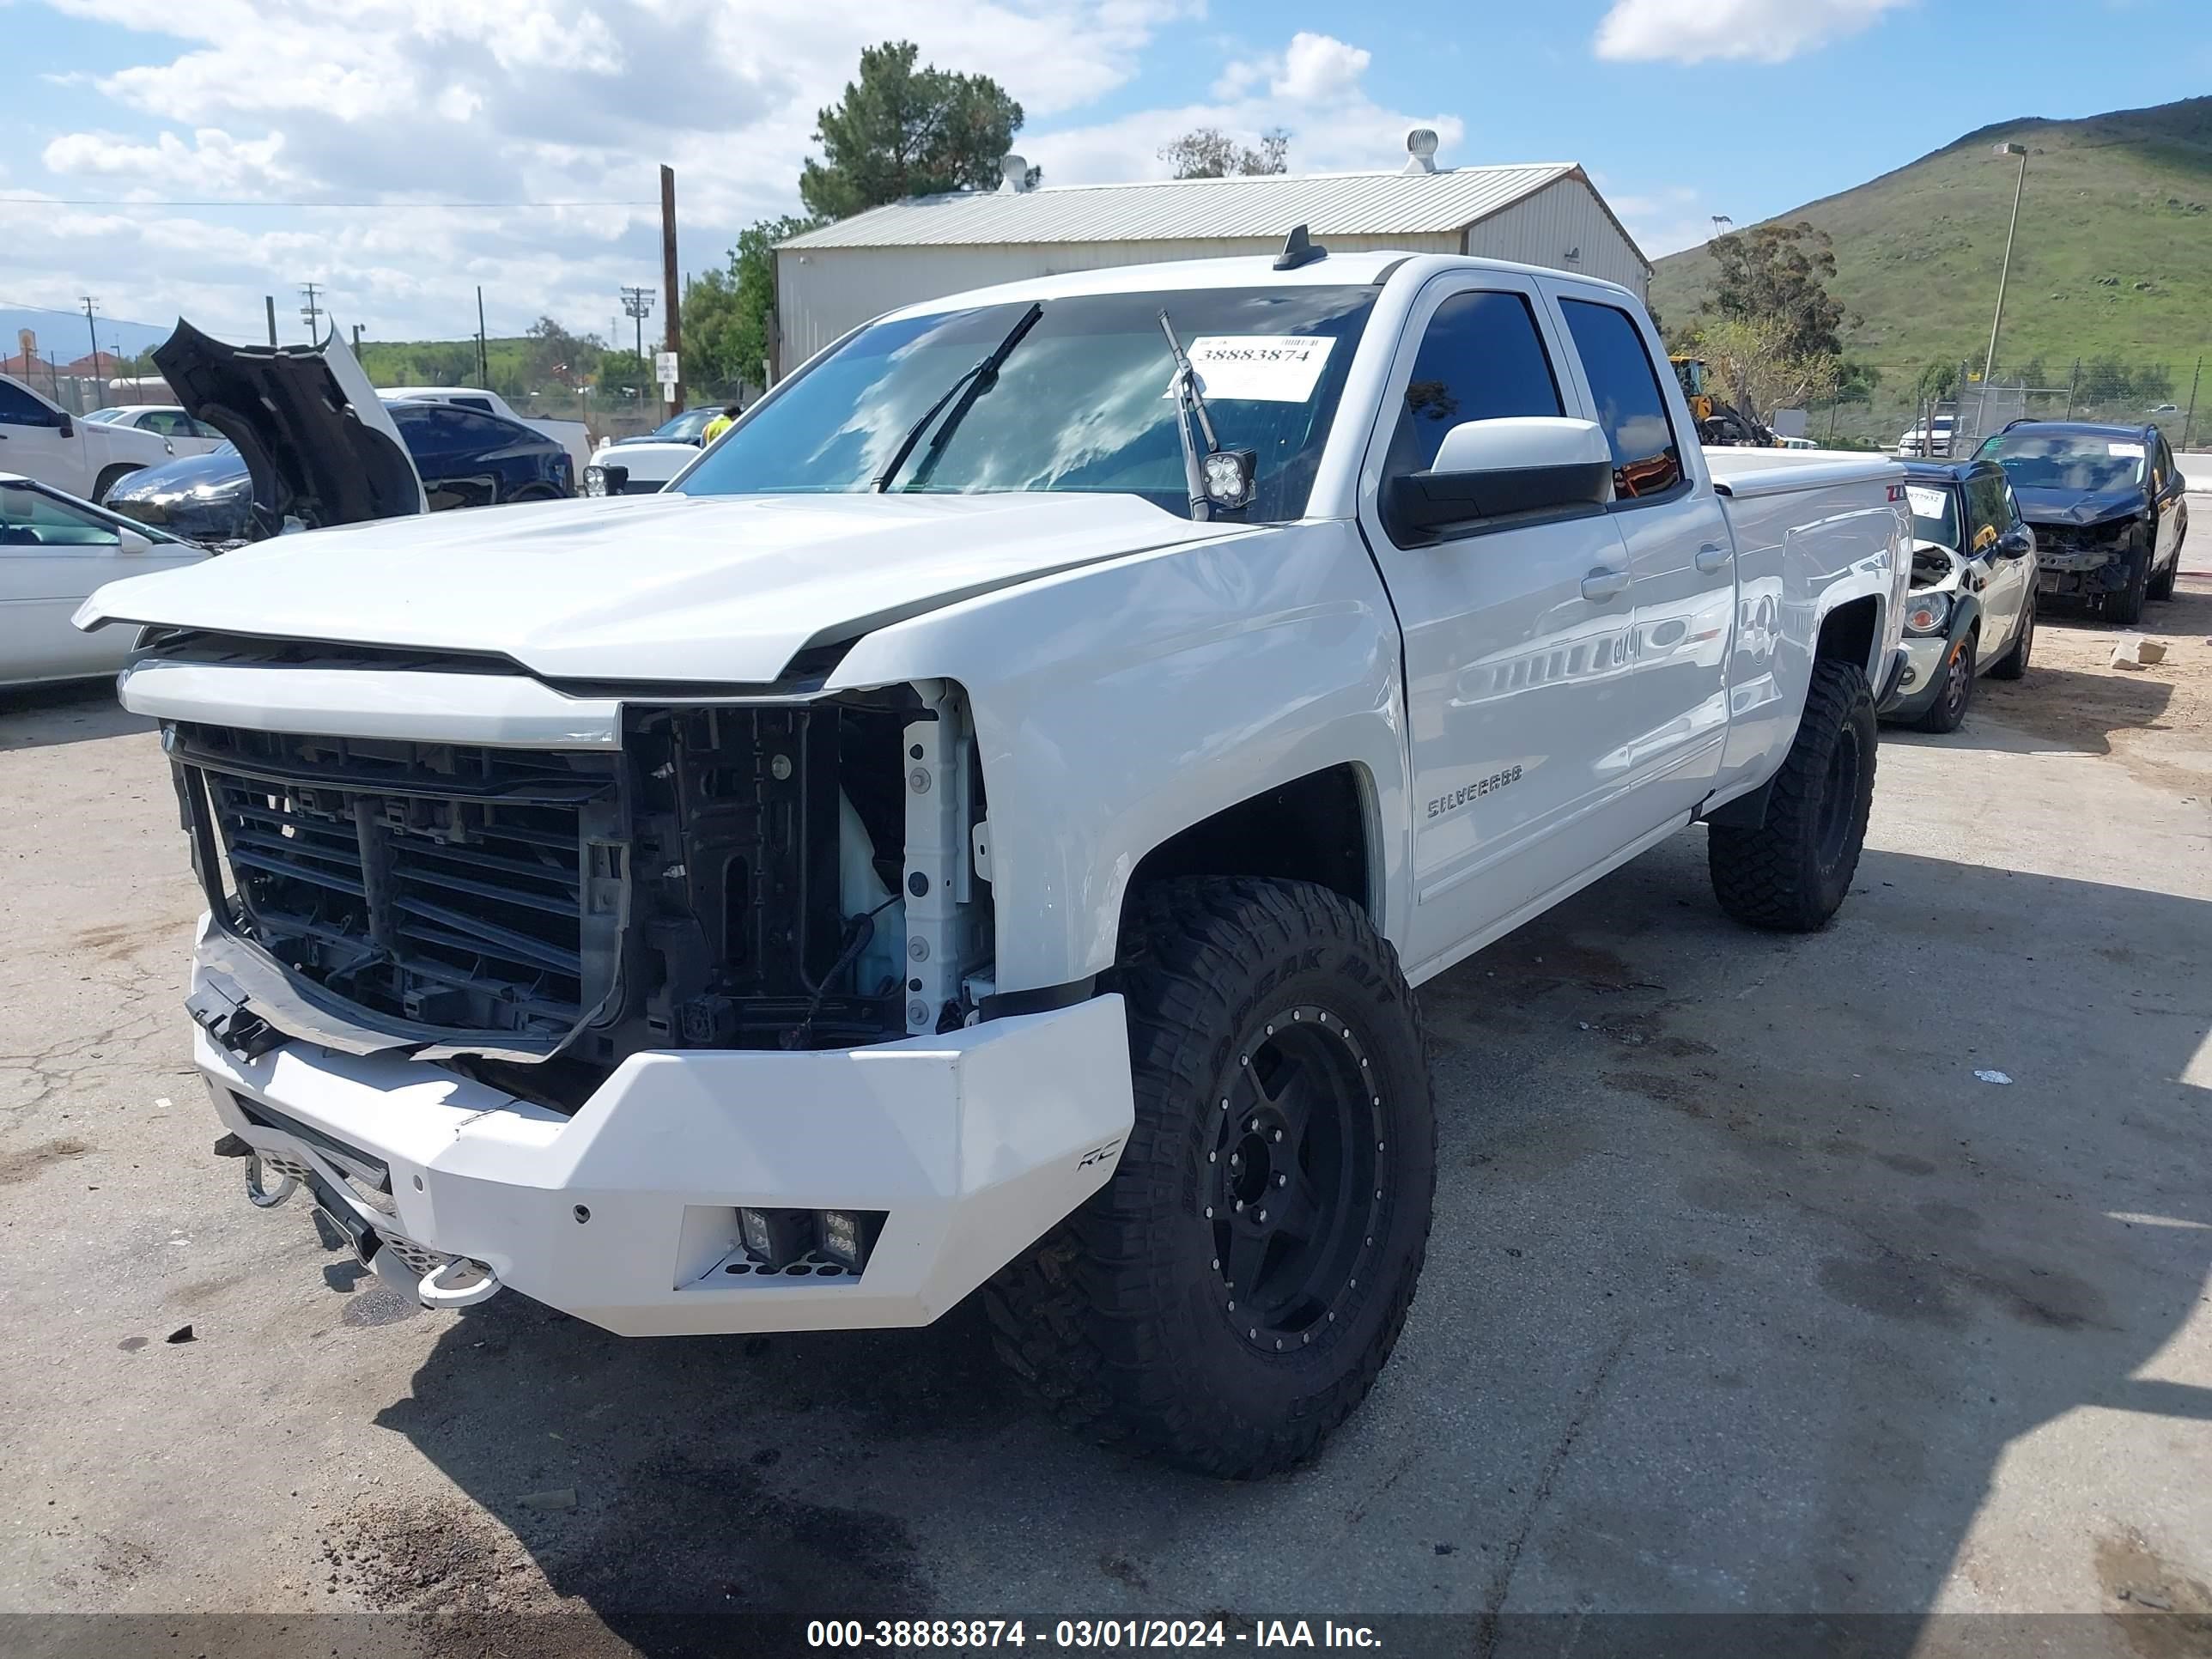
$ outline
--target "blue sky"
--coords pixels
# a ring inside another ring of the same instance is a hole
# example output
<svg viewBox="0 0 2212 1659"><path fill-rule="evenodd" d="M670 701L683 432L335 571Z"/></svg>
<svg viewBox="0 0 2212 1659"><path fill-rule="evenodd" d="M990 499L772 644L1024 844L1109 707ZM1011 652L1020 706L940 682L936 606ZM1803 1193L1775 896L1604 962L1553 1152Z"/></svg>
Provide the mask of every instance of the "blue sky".
<svg viewBox="0 0 2212 1659"><path fill-rule="evenodd" d="M325 283L339 318L380 337L460 336L474 325L474 286L483 283L494 332L516 331L542 312L605 332L621 283L659 282L653 201L658 161L678 167L687 268L714 263L743 223L791 207L816 108L836 97L863 43L902 34L940 65L994 73L1030 110L1018 144L1056 183L1152 176L1159 144L1201 121L1247 134L1287 126L1296 171L1394 166L1407 125L1438 125L1444 161L1580 161L1653 256L1700 240L1716 212L1745 224L1903 164L1973 128L2019 115L2072 116L2212 93L2212 9L2201 0L1564 0L1362 8L1231 0L905 0L860 15L796 0L652 6L609 0L0 0L9 63L0 140L0 306L68 305L91 291L113 315L161 323L182 313L222 333L258 334L263 293L275 293L289 332L299 282ZM615 204L467 209L257 206L253 203L456 202Z"/></svg>

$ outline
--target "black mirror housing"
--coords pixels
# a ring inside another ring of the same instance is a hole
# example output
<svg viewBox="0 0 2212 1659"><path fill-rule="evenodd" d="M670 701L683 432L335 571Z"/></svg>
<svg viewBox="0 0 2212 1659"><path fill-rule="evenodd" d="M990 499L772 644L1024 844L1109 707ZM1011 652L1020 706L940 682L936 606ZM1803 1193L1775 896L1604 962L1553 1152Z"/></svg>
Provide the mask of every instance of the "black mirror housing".
<svg viewBox="0 0 2212 1659"><path fill-rule="evenodd" d="M1534 514L1576 510L1601 511L1613 498L1613 469L1609 461L1475 472L1422 471L1400 475L1389 482L1383 505L1391 528L1403 537L1429 538L1455 526Z"/></svg>
<svg viewBox="0 0 2212 1659"><path fill-rule="evenodd" d="M61 437L70 438L74 436L76 431L75 423L70 415L66 411L58 411L59 415L58 428Z"/></svg>
<svg viewBox="0 0 2212 1659"><path fill-rule="evenodd" d="M2000 556L2008 559L2021 558L2033 551L2035 544L2032 531L2024 526L2016 526L2000 535L1995 545L1995 550Z"/></svg>

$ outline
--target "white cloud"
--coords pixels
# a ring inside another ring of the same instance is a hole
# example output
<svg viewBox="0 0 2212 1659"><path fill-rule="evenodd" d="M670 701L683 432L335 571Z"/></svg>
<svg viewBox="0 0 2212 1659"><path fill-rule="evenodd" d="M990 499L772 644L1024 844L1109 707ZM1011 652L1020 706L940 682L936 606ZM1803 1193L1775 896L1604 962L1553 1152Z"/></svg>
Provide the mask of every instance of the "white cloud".
<svg viewBox="0 0 2212 1659"><path fill-rule="evenodd" d="M1048 184L1112 182L1166 176L1169 170L1158 151L1176 137L1195 128L1217 128L1241 143L1252 143L1270 130L1289 131L1291 170L1299 173L1386 169L1403 164L1405 132L1424 125L1437 131L1449 166L1451 149L1464 139L1464 123L1452 115L1410 113L1378 105L1364 85L1371 52L1332 37L1301 31L1281 51L1232 58L1212 84L1207 102L1138 110L1103 123L1024 135L1023 154L1043 166Z"/></svg>
<svg viewBox="0 0 2212 1659"><path fill-rule="evenodd" d="M888 35L915 40L926 62L992 75L1024 104L1031 129L1091 103L1126 82L1161 27L1201 12L1204 0L907 0L894 17L787 0L45 0L56 9L131 32L122 68L76 77L105 100L78 131L0 137L0 166L17 163L11 193L139 199L620 201L631 208L436 212L396 209L193 214L0 203L0 291L20 298L67 297L92 283L112 314L159 320L186 309L210 327L252 336L264 295L308 279L327 282L341 315L387 337L472 329L474 284L483 282L495 329L518 328L543 312L603 331L622 283L659 283L656 165L677 168L684 267L695 272L720 262L739 228L758 216L796 210L795 184L820 108L838 98L864 47Z"/></svg>
<svg viewBox="0 0 2212 1659"><path fill-rule="evenodd" d="M1617 0L1599 24L1594 48L1601 58L1626 61L1665 61L1693 64L1712 59L1743 59L1777 63L1872 27L1887 13L1914 0Z"/></svg>

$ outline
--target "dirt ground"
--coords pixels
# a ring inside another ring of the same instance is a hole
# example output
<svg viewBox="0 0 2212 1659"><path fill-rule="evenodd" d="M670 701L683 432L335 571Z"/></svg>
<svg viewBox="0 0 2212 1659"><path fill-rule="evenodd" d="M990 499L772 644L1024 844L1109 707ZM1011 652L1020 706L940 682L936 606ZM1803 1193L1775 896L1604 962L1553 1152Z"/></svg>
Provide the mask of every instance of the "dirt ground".
<svg viewBox="0 0 2212 1659"><path fill-rule="evenodd" d="M1403 1342L1370 1400L1309 1468L1250 1486L1197 1480L1085 1445L1057 1431L994 1363L971 1308L920 1332L626 1342L509 1294L461 1314L425 1312L323 1243L302 1209L252 1210L188 1063L179 990L196 900L155 738L96 689L0 703L0 1650L13 1654L729 1652L727 1613L1398 1617L1393 1651L1585 1656L1613 1650L1633 1615L1820 1615L1832 1638L1869 1655L2027 1652L2179 1659L2212 1650L2212 582L2191 581L2144 627L2172 647L2159 668L2110 669L2112 629L2050 615L2024 683L1989 683L1954 736L1885 733L1869 846L1844 914L1808 939L1748 935L1717 915L1692 830L1423 989L1438 1088L1441 1176L1431 1259ZM1674 1651L1719 1652L1714 1626L1668 1625Z"/></svg>

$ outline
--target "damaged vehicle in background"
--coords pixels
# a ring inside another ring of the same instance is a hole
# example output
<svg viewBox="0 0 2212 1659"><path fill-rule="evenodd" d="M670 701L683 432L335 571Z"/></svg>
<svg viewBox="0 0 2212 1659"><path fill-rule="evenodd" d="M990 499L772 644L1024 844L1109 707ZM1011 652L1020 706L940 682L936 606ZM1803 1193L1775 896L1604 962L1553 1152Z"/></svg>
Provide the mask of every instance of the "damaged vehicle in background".
<svg viewBox="0 0 2212 1659"><path fill-rule="evenodd" d="M1905 609L1906 665L1897 690L1881 710L1881 717L1940 733L1954 732L1963 721L1979 674L2010 680L2023 677L2033 649L2038 593L2036 535L2025 523L2003 471L1990 461L1957 465L1909 461L1905 468L1914 536L1911 582Z"/></svg>
<svg viewBox="0 0 2212 1659"><path fill-rule="evenodd" d="M111 494L115 510L211 547L228 548L282 532L454 507L557 499L572 495L572 462L562 441L501 416L447 401L386 402L372 392L342 341L334 335L323 349L231 347L182 325L155 355L195 415L233 438L212 453L146 469Z"/></svg>
<svg viewBox="0 0 2212 1659"><path fill-rule="evenodd" d="M2040 594L2095 604L2109 622L2129 625L2140 621L2146 601L2172 599L2187 527L2186 484L2158 427L2024 421L2014 422L1983 444L1975 457L2002 467L2037 537Z"/></svg>

